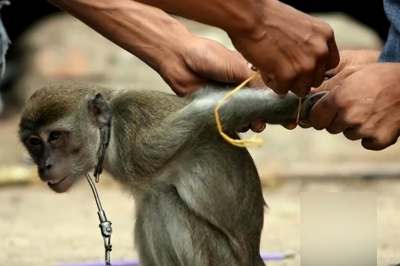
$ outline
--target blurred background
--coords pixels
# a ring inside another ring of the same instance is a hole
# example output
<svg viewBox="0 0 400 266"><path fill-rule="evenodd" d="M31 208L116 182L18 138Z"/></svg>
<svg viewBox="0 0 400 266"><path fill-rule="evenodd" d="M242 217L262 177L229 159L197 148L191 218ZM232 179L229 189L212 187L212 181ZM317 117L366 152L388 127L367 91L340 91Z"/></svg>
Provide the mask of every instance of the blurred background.
<svg viewBox="0 0 400 266"><path fill-rule="evenodd" d="M99 230L95 203L88 184L82 180L70 193L57 195L40 182L22 147L16 138L19 113L25 102L33 92L50 82L66 80L76 80L118 87L128 87L171 92L159 75L137 58L104 38L76 19L60 11L45 1L26 1L18 0L1 9L1 16L12 42L7 58L7 67L4 79L0 81L0 95L3 109L0 116L0 265L17 266L25 264L43 266L72 262L103 261L103 243ZM264 187L264 195L270 209L267 213L261 248L263 252L300 252L300 196L302 192L313 191L339 192L344 191L376 191L378 198L378 233L377 238L378 266L400 263L400 229L399 224L400 196L400 184L399 145L395 145L383 151L375 152L364 150L359 142L351 142L342 136L298 128L291 132L277 126L268 126L261 136L264 140L263 148L250 150L259 170ZM380 49L386 40L389 24L384 14L382 1L282 1L300 10L327 21L333 28L340 49ZM105 173L98 187L103 206L114 227L112 259L136 259L133 240L134 203L130 196L121 192L120 188ZM221 30L179 18L195 34L218 41L233 50L228 36ZM290 260L269 262L269 265L299 265L300 260L297 256ZM245 133L244 138L251 138L254 133Z"/></svg>

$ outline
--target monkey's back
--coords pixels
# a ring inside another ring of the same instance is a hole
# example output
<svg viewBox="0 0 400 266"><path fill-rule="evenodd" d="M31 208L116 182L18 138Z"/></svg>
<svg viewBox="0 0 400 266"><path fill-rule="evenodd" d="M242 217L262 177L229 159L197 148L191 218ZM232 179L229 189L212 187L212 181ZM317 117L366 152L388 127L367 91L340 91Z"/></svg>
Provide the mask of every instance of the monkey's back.
<svg viewBox="0 0 400 266"><path fill-rule="evenodd" d="M144 203L138 211L138 219L135 233L136 243L142 243L142 258L158 258L162 261L153 261L145 265L215 265L240 266L244 265L255 266L264 265L259 253L261 235L264 219L264 208L265 204L262 193L261 184L254 162L246 149L234 147L224 140L217 138L213 141L205 140L196 147L181 154L172 162L168 171L156 177L160 181L154 184L156 191L150 190L143 197ZM158 247L153 250L147 250L151 246Z"/></svg>
<svg viewBox="0 0 400 266"><path fill-rule="evenodd" d="M261 184L255 164L247 149L235 147L221 137L215 127L210 127L210 123L197 123L203 112L198 112L186 116L193 98L180 98L176 96L157 92L137 91L113 100L113 112L118 114L116 119L125 119L124 124L142 125L136 131L132 140L136 147L131 157L127 153L125 158L129 158L134 173L147 181L148 185L140 188L140 197L136 197L137 215L135 230L135 241L138 246L142 265L166 266L173 265L209 266L213 265L248 266L264 265L259 253L259 247L264 218L264 210L265 204L262 193ZM206 119L213 119L212 113L208 113ZM121 127L113 130L127 130Z"/></svg>

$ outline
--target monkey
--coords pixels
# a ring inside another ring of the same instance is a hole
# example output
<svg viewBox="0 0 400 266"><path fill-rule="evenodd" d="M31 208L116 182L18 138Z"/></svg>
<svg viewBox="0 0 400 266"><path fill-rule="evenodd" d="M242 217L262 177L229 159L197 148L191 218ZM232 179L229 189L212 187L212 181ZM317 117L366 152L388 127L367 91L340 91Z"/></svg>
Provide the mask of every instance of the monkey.
<svg viewBox="0 0 400 266"><path fill-rule="evenodd" d="M134 241L137 247L140 261L142 266L265 266L259 251L265 211L268 207L264 199L259 173L247 148L236 147L222 138L217 130L214 114L215 107L231 88L204 87L185 97L158 91L123 89L114 89L97 85L73 82L50 83L35 92L25 104L19 126L19 138L37 166L39 178L57 193L66 192L86 173L94 168L98 159L97 151L101 143L101 129L110 121L110 140L104 156L104 169L132 193L135 203L136 219L134 227ZM276 95L272 90L244 87L222 105L219 111L223 131L233 139L240 139L237 128L244 128L254 121L264 121L268 124L284 125L296 121L299 107L299 98L291 92L284 97ZM309 110L322 95L303 98L300 120L306 120Z"/></svg>

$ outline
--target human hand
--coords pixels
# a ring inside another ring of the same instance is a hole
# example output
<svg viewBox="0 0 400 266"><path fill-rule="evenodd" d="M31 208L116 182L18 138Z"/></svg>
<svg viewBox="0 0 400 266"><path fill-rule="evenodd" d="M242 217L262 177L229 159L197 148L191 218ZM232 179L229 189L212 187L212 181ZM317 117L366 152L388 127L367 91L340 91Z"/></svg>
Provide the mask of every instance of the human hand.
<svg viewBox="0 0 400 266"><path fill-rule="evenodd" d="M219 43L212 40L192 36L184 45L187 49L179 49L173 58L163 61L166 63L160 63L159 72L160 75L177 95L183 96L191 93L203 86L210 84L225 83L238 85L253 75L254 73L240 53L228 49ZM247 127L238 129L239 132L246 132L250 129L255 132L260 133L265 129L265 123L260 121L256 121ZM267 87L259 78L249 83L250 86Z"/></svg>
<svg viewBox="0 0 400 266"><path fill-rule="evenodd" d="M314 88L311 89L310 94L313 94L324 91L330 91L338 87L341 82L361 67L361 66L378 62L380 51L374 50L345 50L340 52L340 61L337 67L331 70L326 73L326 79L320 87ZM309 123L305 122L298 125L303 128L309 128L313 126Z"/></svg>
<svg viewBox="0 0 400 266"><path fill-rule="evenodd" d="M311 110L309 116L310 122L313 127L318 130L325 129L332 134L344 133L345 137L352 141L362 139L362 146L367 149L372 150L382 150L396 143L400 133L400 117L396 114L400 114L400 74L400 63L373 63L375 64L361 65L352 67L352 73L339 82L336 88L332 90L320 100L315 105Z"/></svg>
<svg viewBox="0 0 400 266"><path fill-rule="evenodd" d="M247 65L245 60L238 52L229 50L221 44L212 40L202 38L194 36L184 41L185 43L175 50L175 55L171 58L163 58L160 64L159 73L166 82L177 95L183 96L191 93L201 87L208 84L216 84L221 83L238 85L253 75L254 73Z"/></svg>
<svg viewBox="0 0 400 266"><path fill-rule="evenodd" d="M230 50L217 42L193 36L185 45L186 49L179 49L179 53L173 59L165 60L165 63L161 63L159 73L166 82L177 95L183 96L188 94L207 84L225 83L238 85L250 77L254 74L244 58L238 52ZM261 121L256 121L247 127L238 129L239 132L246 132L250 129L255 132L260 133L265 129L265 123ZM266 87L260 78L249 82L249 86Z"/></svg>
<svg viewBox="0 0 400 266"><path fill-rule="evenodd" d="M339 62L339 56L338 49L335 42L333 31L329 25L321 20L314 18L276 0L266 0L266 5L260 5L259 22L257 28L252 32L227 32L237 50L250 62L259 70L264 81L268 86L278 94L283 95L290 90L302 98L307 95L312 87L316 87L320 86L324 79L325 73L329 70L336 67Z"/></svg>
<svg viewBox="0 0 400 266"><path fill-rule="evenodd" d="M337 86L342 80L346 78L354 72L359 66L368 64L377 63L381 52L377 50L344 50L340 52L340 61L337 67L331 70L327 71L326 76L330 78L324 81L320 87L310 89L312 94L322 91L330 91Z"/></svg>

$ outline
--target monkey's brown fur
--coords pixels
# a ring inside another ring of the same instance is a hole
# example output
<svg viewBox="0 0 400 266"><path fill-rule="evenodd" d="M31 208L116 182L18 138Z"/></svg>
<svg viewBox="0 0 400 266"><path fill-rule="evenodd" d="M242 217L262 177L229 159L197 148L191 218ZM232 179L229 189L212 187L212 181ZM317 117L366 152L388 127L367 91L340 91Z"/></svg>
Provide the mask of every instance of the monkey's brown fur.
<svg viewBox="0 0 400 266"><path fill-rule="evenodd" d="M41 179L49 183L50 188L60 193L69 189L76 179L93 168L99 143L98 122L103 114L94 106L108 103L112 116L111 139L104 164L105 169L132 191L136 204L135 240L139 251L142 266L236 266L259 266L264 265L259 253L261 232L263 227L265 203L257 170L247 149L235 147L221 138L215 125L214 110L218 102L226 94L226 90L205 88L185 98L154 91L117 90L77 83L60 83L49 85L36 92L27 103L20 122L20 138L37 165ZM224 131L234 138L239 138L234 129L247 126L253 121L262 119L271 124L285 124L296 120L298 98L291 94L282 99L270 91L244 88L240 91L219 110ZM100 92L105 102L96 102L94 96Z"/></svg>

